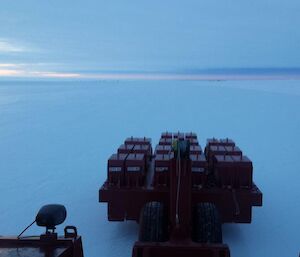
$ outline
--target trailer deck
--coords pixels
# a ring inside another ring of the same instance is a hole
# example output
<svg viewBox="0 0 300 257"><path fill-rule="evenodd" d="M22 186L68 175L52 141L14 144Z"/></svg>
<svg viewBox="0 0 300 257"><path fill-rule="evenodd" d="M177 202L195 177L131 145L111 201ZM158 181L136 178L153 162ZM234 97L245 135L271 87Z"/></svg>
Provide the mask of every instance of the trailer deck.
<svg viewBox="0 0 300 257"><path fill-rule="evenodd" d="M217 243L208 237L215 232L206 231L206 242L200 235L205 229L199 220L204 219L210 219L212 215L214 220L205 221L210 227L211 223L250 223L252 219L252 206L262 206L262 193L253 181L253 166L251 161L231 139L208 139L203 152L195 133L174 133L164 132L152 153L151 139L128 137L116 152L109 158L107 166L107 179L99 190L99 201L108 203L108 220L113 221L136 220L143 228L145 221L141 218L146 208L150 216L157 212L161 217L156 216L145 220L151 223L151 219L156 221L150 227L148 223L142 233L153 233L153 226L158 229L156 237L152 235L145 242L142 235L133 248L133 257L186 256L212 256L221 257L230 256L229 247L221 242L221 234ZM166 239L159 238L166 224ZM161 220L162 214L168 218L162 222ZM193 211L198 208L198 212Z"/></svg>

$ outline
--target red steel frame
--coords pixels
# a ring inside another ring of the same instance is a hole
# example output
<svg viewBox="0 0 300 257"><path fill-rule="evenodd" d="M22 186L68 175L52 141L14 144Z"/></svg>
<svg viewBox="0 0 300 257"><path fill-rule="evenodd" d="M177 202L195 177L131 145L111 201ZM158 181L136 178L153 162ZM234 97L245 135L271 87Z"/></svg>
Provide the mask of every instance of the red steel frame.
<svg viewBox="0 0 300 257"><path fill-rule="evenodd" d="M229 250L227 245L219 244L202 244L196 243L191 240L191 232L192 220L191 215L192 207L201 202L210 202L215 204L221 216L223 223L251 223L252 206L262 206L262 194L256 185L252 181L252 163L247 159L244 163L231 161L218 162L218 156L211 156L210 145L214 150L216 145L223 146L229 146L228 151L236 151L231 155L241 155L240 160L244 158L240 150L236 148L229 149L229 147L236 147L232 140L219 140L213 139L208 141L205 151L208 158L205 175L208 178L217 172L221 174L232 175L234 182L233 186L221 184L204 181L197 187L192 185L193 176L192 167L194 165L191 159L182 159L179 161L171 156L169 163L168 185L157 185L154 183L155 177L155 154L148 158L147 169L147 174L145 174L145 183L141 186L127 186L120 183L112 184L107 180L99 190L99 202L108 202L108 220L113 221L135 220L139 221L140 214L143 207L147 202L156 201L164 203L169 213L169 228L170 236L169 241L160 243L136 242L133 251L133 257L142 257L185 256L189 257L198 256L217 256L221 257L230 256ZM198 142L195 134L191 133L184 135L180 133L173 135L170 133L163 133L160 141L160 145L168 145L175 139L181 140L185 139L190 141L192 146L197 146ZM239 183L240 180L249 182L245 185ZM133 141L127 139L127 145ZM134 139L140 144L142 140ZM221 152L225 159L226 153ZM235 169L237 166L239 169L237 173ZM122 172L123 176L126 176L126 172ZM150 140L145 140L148 145ZM163 150L162 146L157 148Z"/></svg>

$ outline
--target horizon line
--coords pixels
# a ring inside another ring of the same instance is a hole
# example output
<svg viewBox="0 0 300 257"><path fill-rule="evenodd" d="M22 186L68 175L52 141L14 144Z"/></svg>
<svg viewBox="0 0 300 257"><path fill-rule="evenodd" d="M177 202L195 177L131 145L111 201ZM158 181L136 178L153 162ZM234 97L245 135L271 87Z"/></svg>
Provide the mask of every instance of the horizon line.
<svg viewBox="0 0 300 257"><path fill-rule="evenodd" d="M55 80L59 79L64 80L204 80L208 81L229 80L300 80L300 68L240 68L223 68L191 69L187 69L179 71L174 70L172 71L132 71L134 70L98 71L94 70L93 72L83 71L85 70L75 72L53 71L45 71L27 70L12 64L0 65L0 81L7 80L46 80L44 79Z"/></svg>

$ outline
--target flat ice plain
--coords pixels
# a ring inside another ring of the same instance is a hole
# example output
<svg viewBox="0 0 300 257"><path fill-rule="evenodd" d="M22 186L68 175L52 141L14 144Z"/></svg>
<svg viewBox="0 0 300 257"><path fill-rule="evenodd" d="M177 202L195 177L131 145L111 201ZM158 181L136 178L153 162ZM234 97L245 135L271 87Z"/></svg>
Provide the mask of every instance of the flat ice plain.
<svg viewBox="0 0 300 257"><path fill-rule="evenodd" d="M224 241L230 246L232 257L267 257L298 256L300 249L300 186L300 81L223 81L217 82L195 81L114 81L109 82L0 82L0 203L0 235L16 235L34 219L36 213L43 204L52 203L61 203L67 206L68 217L64 225L75 224L83 238L85 257L130 257L133 244L137 238L138 226L134 222L112 223L107 222L107 205L98 203L98 190L106 178L106 165L107 159L127 136L144 136L151 137L155 146L162 131L196 131L203 148L207 137L229 137L234 139L244 152L254 162L254 180L264 194L263 208L253 208L253 223L248 225L230 224L223 227ZM44 232L41 228L35 226L27 232L27 235ZM62 225L58 232L62 232Z"/></svg>

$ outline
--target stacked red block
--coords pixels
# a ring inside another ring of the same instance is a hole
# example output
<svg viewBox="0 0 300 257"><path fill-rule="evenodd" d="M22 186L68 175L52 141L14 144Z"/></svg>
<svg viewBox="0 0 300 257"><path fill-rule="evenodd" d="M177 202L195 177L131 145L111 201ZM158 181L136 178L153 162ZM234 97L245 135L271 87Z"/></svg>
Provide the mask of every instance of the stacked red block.
<svg viewBox="0 0 300 257"><path fill-rule="evenodd" d="M136 137L129 137L131 138L127 138L125 141L125 144L131 145L129 144L140 145L150 145L151 147L151 139L149 138L144 137L140 138Z"/></svg>
<svg viewBox="0 0 300 257"><path fill-rule="evenodd" d="M185 138L185 134L180 132L175 132L177 133L173 133L173 137L174 141L175 139L180 140L184 140Z"/></svg>
<svg viewBox="0 0 300 257"><path fill-rule="evenodd" d="M210 145L208 149L207 154L208 161L211 165L212 164L214 160L214 156L219 155L227 155L242 156L242 151L236 146L232 146L214 145Z"/></svg>
<svg viewBox="0 0 300 257"><path fill-rule="evenodd" d="M206 158L207 157L203 154L201 146L199 144L196 133L191 132L185 134L185 139L190 141L190 157L191 161L192 181L192 186L195 187L202 187L206 182L207 178L207 174L208 164Z"/></svg>
<svg viewBox="0 0 300 257"><path fill-rule="evenodd" d="M190 158L191 162L192 180L192 186L195 187L201 187L206 183L207 177L207 170L208 166L206 158L202 151L202 149L200 145L199 144L196 133L191 132L185 134L185 139L189 141L190 143Z"/></svg>
<svg viewBox="0 0 300 257"><path fill-rule="evenodd" d="M168 186L169 182L170 162L173 157L172 144L174 140L188 140L190 143L190 154L192 174L192 184L195 186L201 186L205 183L207 175L207 164L206 157L203 155L202 150L198 142L197 136L194 132L187 133L183 133L179 132L175 133L166 132L162 134L159 143L156 147L155 152L155 165L154 186Z"/></svg>
<svg viewBox="0 0 300 257"><path fill-rule="evenodd" d="M157 145L155 149L155 154L168 154L170 153L172 148L171 145Z"/></svg>
<svg viewBox="0 0 300 257"><path fill-rule="evenodd" d="M202 154L202 150L200 146L201 145L190 145L190 155L198 155Z"/></svg>
<svg viewBox="0 0 300 257"><path fill-rule="evenodd" d="M234 188L251 188L252 184L253 168L252 163L247 156L236 156L232 155L222 156L218 155L214 157L215 161L214 171L215 177L220 186Z"/></svg>
<svg viewBox="0 0 300 257"><path fill-rule="evenodd" d="M161 138L171 138L172 140L173 134L174 133L168 132L164 132L161 134Z"/></svg>
<svg viewBox="0 0 300 257"><path fill-rule="evenodd" d="M159 145L170 145L171 147L172 143L172 138L161 138L159 142Z"/></svg>
<svg viewBox="0 0 300 257"><path fill-rule="evenodd" d="M190 154L192 175L192 186L195 187L201 187L206 183L207 177L207 172L208 164L206 158L204 154Z"/></svg>
<svg viewBox="0 0 300 257"><path fill-rule="evenodd" d="M237 147L235 145L234 141L230 139L218 139L212 138L214 139L209 139L207 140L207 144L205 148L205 154L208 161L210 167L212 168L213 166L214 160L214 156L219 155L233 155L242 156L242 151Z"/></svg>
<svg viewBox="0 0 300 257"><path fill-rule="evenodd" d="M167 132L161 133L161 137L158 144L155 149L154 171L153 185L156 186L168 186L169 184L169 176L170 170L171 160L173 157L172 151L173 133ZM183 134L181 133L177 133L176 136L178 138L182 138Z"/></svg>
<svg viewBox="0 0 300 257"><path fill-rule="evenodd" d="M146 145L138 144L140 145L135 145L131 152L132 153L140 154L144 154L146 158L146 161L149 161L151 159L152 155L152 150L151 145Z"/></svg>
<svg viewBox="0 0 300 257"><path fill-rule="evenodd" d="M246 156L243 156L242 151L235 144L233 140L229 139L208 139L206 148L205 149L205 154L208 160L210 170L212 170L217 183L219 185L223 187L239 188L244 187L252 187L252 174L253 170L252 163Z"/></svg>
<svg viewBox="0 0 300 257"><path fill-rule="evenodd" d="M167 153L169 154L156 154L154 162L154 182L154 186L168 186L169 184L169 177L171 165L171 159L173 158L173 154L171 153Z"/></svg>
<svg viewBox="0 0 300 257"><path fill-rule="evenodd" d="M132 187L136 187L143 186L145 182L146 170L146 155L142 153L143 154L133 153L129 153L127 157L125 163L125 186Z"/></svg>
<svg viewBox="0 0 300 257"><path fill-rule="evenodd" d="M118 153L121 154L130 154L128 153L132 152L133 149L135 145L133 144L122 144L118 149Z"/></svg>
<svg viewBox="0 0 300 257"><path fill-rule="evenodd" d="M126 159L128 154L127 153L123 154L123 153L118 154L113 154L108 160L108 168L107 166L108 174L108 182L110 186L115 186L119 187L124 185L125 162Z"/></svg>
<svg viewBox="0 0 300 257"><path fill-rule="evenodd" d="M108 181L111 186L116 186L139 187L144 186L148 163L151 158L152 154L151 141L149 138L136 138L132 137L126 139L124 144L121 145L118 149L118 154L114 154L109 158L108 163Z"/></svg>
<svg viewBox="0 0 300 257"><path fill-rule="evenodd" d="M220 139L212 138L213 139L208 139L207 141L207 145L210 146L214 145L217 146L217 145L224 146L235 146L235 142L232 140L228 138L224 139Z"/></svg>
<svg viewBox="0 0 300 257"><path fill-rule="evenodd" d="M197 139L197 134L192 132L188 132L190 133L185 133L185 138L188 139Z"/></svg>

